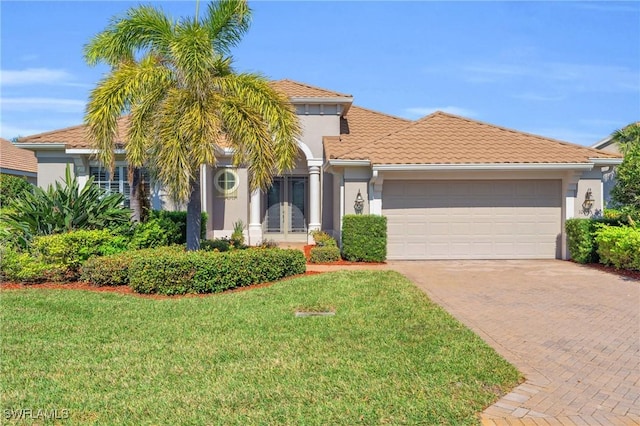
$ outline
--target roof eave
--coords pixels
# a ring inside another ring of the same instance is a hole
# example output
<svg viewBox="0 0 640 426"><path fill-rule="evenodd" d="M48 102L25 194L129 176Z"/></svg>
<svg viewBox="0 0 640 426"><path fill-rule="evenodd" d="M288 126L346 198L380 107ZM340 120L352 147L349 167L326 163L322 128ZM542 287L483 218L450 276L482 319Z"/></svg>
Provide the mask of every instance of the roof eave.
<svg viewBox="0 0 640 426"><path fill-rule="evenodd" d="M623 158L589 158L589 162L590 161L594 163L594 165L601 166L619 165L623 163Z"/></svg>
<svg viewBox="0 0 640 426"><path fill-rule="evenodd" d="M24 142L14 143L16 147L33 151L40 150L62 150L66 149L66 144L62 143L40 143Z"/></svg>
<svg viewBox="0 0 640 426"><path fill-rule="evenodd" d="M590 170L594 167L594 163L465 163L463 164L374 164L372 168L375 171L525 171L548 170Z"/></svg>
<svg viewBox="0 0 640 426"><path fill-rule="evenodd" d="M610 136L607 137L597 142L591 146L590 147L590 148L597 149L601 149L606 147L607 146L613 144L612 139L614 139Z"/></svg>

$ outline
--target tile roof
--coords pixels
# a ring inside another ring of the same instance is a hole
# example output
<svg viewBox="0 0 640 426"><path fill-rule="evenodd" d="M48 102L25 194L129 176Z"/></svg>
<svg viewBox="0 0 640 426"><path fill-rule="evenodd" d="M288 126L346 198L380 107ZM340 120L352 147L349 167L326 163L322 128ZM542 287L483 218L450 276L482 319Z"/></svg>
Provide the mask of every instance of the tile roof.
<svg viewBox="0 0 640 426"><path fill-rule="evenodd" d="M352 105L346 117L341 117L340 126L340 136L332 136L324 137L324 147L327 158L339 158L341 154L346 153L367 144L367 143L396 131L409 125L412 121L402 118L396 117L357 106Z"/></svg>
<svg viewBox="0 0 640 426"><path fill-rule="evenodd" d="M65 144L67 148L91 148L86 136L86 126L85 124L70 127L19 138L18 143L58 143ZM333 97L351 97L351 95L346 95L290 80L285 79L272 82L272 87L284 93L289 97L316 97L320 98ZM121 136L125 135L128 122L128 116L122 116L118 122L118 142L124 142Z"/></svg>
<svg viewBox="0 0 640 426"><path fill-rule="evenodd" d="M284 93L289 97L307 97L311 98L316 97L352 97L352 95L344 94L332 91L287 79L273 81L271 84L273 88Z"/></svg>
<svg viewBox="0 0 640 426"><path fill-rule="evenodd" d="M34 153L30 151L18 148L8 140L0 138L0 169L6 169L31 173L37 173L37 161Z"/></svg>
<svg viewBox="0 0 640 426"><path fill-rule="evenodd" d="M486 163L587 163L589 158L621 158L621 156L586 147L513 130L437 111L392 133L369 142L359 143L358 147L346 152L341 152L336 158L357 160L362 159L370 160L374 164L463 164Z"/></svg>
<svg viewBox="0 0 640 426"><path fill-rule="evenodd" d="M87 126L84 124L24 137L19 137L17 146L21 143L54 143L65 144L67 148L90 148L86 133L87 131ZM125 135L128 124L128 116L118 118L118 131L117 142L123 142L121 135Z"/></svg>

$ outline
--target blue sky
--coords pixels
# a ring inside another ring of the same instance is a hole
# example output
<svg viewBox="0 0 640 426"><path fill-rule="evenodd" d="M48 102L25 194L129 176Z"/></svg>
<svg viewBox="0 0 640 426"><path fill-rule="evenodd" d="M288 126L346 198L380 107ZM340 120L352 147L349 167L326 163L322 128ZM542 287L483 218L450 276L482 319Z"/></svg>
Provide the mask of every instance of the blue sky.
<svg viewBox="0 0 640 426"><path fill-rule="evenodd" d="M258 71L273 79L287 78L353 95L358 105L414 120L437 109L504 126L589 146L617 129L640 118L640 2L329 2L259 1L249 3L254 11L252 28L234 52L236 70ZM0 6L0 101L0 136L9 139L82 123L87 96L108 68L89 68L82 59L83 45L106 26L112 16L121 14L138 2L60 1L1 1ZM141 2L158 6L174 17L191 16L195 11L195 1Z"/></svg>

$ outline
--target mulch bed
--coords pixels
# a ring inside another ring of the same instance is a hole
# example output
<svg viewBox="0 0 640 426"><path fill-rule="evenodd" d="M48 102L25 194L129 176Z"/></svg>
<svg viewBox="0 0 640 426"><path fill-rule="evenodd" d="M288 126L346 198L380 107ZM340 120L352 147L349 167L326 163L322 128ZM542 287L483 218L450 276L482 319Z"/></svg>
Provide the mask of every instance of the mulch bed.
<svg viewBox="0 0 640 426"><path fill-rule="evenodd" d="M39 289L72 290L82 290L96 292L102 292L124 294L142 298L157 299L171 299L187 297L206 297L214 295L241 292L271 286L276 282L263 283L250 286L236 288L220 293L194 294L176 295L171 296L152 294L140 294L135 292L128 286L104 286L98 287L85 282L55 283L51 282L32 284L27 284L6 282L0 284L0 291L9 290L17 290L30 288ZM322 273L317 271L308 271L303 274L288 277L279 281L283 281L304 276L314 275Z"/></svg>
<svg viewBox="0 0 640 426"><path fill-rule="evenodd" d="M614 267L605 265L598 263L582 264L584 266L607 272L623 277L629 278L640 281L640 271L636 271L623 269L617 269Z"/></svg>

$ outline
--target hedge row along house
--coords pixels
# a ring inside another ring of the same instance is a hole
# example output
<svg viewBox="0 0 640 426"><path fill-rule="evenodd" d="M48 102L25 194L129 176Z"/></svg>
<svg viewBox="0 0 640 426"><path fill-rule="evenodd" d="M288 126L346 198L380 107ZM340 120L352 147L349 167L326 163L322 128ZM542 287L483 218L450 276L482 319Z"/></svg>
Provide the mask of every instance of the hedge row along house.
<svg viewBox="0 0 640 426"><path fill-rule="evenodd" d="M352 96L289 80L273 81L274 87L288 96L300 120L303 131L298 141L299 153L296 168L276 178L268 191L249 192L246 169L231 167L231 152L222 152L216 167L203 167L201 173L202 206L208 214L206 236L210 238L229 236L238 219L247 224L246 236L250 245L268 239L284 242L309 242L311 230L322 229L339 240L343 215L356 213L386 215L388 222L388 259L463 259L568 258L564 223L567 218L592 216L603 209L603 176L623 160L620 155L517 131L441 112L434 113L414 122L354 105ZM81 181L94 175L96 184L129 195L125 158L126 140L118 141L116 170L111 177L92 157L95 152L87 142L85 125L20 138L18 145L35 152L38 162L38 185L45 186L62 177L68 164ZM157 186L151 185L151 204L154 209L176 209ZM127 125L127 117L120 118L120 129Z"/></svg>

